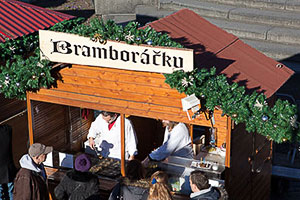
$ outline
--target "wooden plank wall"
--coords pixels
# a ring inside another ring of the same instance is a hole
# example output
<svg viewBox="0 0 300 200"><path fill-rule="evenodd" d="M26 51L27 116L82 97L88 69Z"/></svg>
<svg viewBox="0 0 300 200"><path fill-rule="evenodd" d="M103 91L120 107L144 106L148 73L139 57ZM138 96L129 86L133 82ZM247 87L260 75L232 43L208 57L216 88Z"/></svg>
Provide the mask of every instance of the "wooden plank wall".
<svg viewBox="0 0 300 200"><path fill-rule="evenodd" d="M157 120L148 118L144 118L135 116L131 116L127 119L130 119L135 129L138 141L137 148L138 148L138 152L137 159L143 160L150 152L158 147L162 144L164 135L164 130L165 130L162 126L161 122Z"/></svg>
<svg viewBox="0 0 300 200"><path fill-rule="evenodd" d="M90 119L86 120L81 118L80 112L80 108L72 107L61 105L42 102L32 101L33 114L33 118L34 142L39 142L44 144L53 146L55 150L66 152L76 152L80 151L82 146L82 142L86 140L87 131L90 124Z"/></svg>
<svg viewBox="0 0 300 200"><path fill-rule="evenodd" d="M27 112L21 112L26 110L26 101L23 101L15 99L9 99L5 98L1 93L0 95L0 121L1 121L5 122L2 124L7 124L11 126L12 128L13 140L12 138L13 156L14 162L17 167L19 167L19 160L21 156L27 153L29 143L28 140L28 129ZM19 115L17 114L22 113Z"/></svg>
<svg viewBox="0 0 300 200"><path fill-rule="evenodd" d="M190 121L184 111L182 111L181 98L185 97L185 94L181 94L176 90L171 88L164 82L165 78L162 74L146 72L141 72L107 68L76 65L71 65L73 67L61 69L59 75L63 81L57 81L57 87L49 89L42 89L37 93L29 93L30 100L34 100L85 108L100 110L104 110L121 113L129 115L137 116L155 119L165 119L204 126L211 127L211 121L206 119L204 113L195 119ZM221 117L221 111L216 110L214 115L215 119L215 126L217 129L218 147L225 141L227 130L227 116Z"/></svg>
<svg viewBox="0 0 300 200"><path fill-rule="evenodd" d="M25 112L23 115L20 115L4 123L10 125L12 128L12 150L14 162L16 167L20 167L19 161L22 156L28 152L29 143L28 132L28 125L27 116Z"/></svg>
<svg viewBox="0 0 300 200"><path fill-rule="evenodd" d="M2 121L22 111L26 109L26 101L23 101L15 99L10 99L4 98L4 97L1 93L0 95L0 121Z"/></svg>
<svg viewBox="0 0 300 200"><path fill-rule="evenodd" d="M269 199L270 192L271 170L271 161L264 162L264 160L268 158L270 151L270 142L266 140L263 136L254 133L254 141L251 133L246 132L244 124L239 124L232 129L231 140L231 167L226 169L226 175L225 184L231 200L260 200ZM253 168L248 159L252 156L253 158ZM262 167L260 172L256 170ZM255 150L259 150L257 154ZM253 148L255 153L253 155Z"/></svg>

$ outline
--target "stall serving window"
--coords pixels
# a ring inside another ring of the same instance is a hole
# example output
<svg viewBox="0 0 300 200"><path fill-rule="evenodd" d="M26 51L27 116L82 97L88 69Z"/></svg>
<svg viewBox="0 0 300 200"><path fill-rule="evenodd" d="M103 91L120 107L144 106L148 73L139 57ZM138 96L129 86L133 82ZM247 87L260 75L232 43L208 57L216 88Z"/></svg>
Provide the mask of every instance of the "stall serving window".
<svg viewBox="0 0 300 200"><path fill-rule="evenodd" d="M85 139L92 119L92 114L86 115L88 116L83 115L83 109L75 107L48 103L36 101L32 101L33 121L33 128L34 132L33 136L35 142L39 142L44 144L53 146L55 150L68 153L75 153L81 150L83 140Z"/></svg>

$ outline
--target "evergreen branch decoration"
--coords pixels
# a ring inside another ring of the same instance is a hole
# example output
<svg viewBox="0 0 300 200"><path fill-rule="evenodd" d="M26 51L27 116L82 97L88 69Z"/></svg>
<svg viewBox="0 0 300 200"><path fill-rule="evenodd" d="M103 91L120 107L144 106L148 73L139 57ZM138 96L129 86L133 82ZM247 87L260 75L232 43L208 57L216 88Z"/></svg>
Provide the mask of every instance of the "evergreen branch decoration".
<svg viewBox="0 0 300 200"><path fill-rule="evenodd" d="M7 61L6 66L1 68L0 81L1 79L0 91L4 94L6 98L13 98L17 97L22 100L26 100L26 92L23 91L32 90L32 91L40 89L42 87L46 87L50 85L54 80L51 76L50 72L51 68L49 65L49 61L45 60L40 61L39 54L36 52L35 56L31 56L25 60L20 56L15 56L14 62Z"/></svg>
<svg viewBox="0 0 300 200"><path fill-rule="evenodd" d="M46 60L40 61L40 55L38 45L39 45L38 38L38 32L12 40L8 40L4 43L0 43L0 54L1 58L0 67L0 93L4 94L5 98L16 98L22 100L26 100L26 91L29 90L34 91L38 90L42 87L48 87L53 83L54 79L51 75L51 63ZM59 23L50 28L50 30L59 31L67 30L72 28L83 22L84 22L84 18L78 18L73 20L66 20Z"/></svg>
<svg viewBox="0 0 300 200"><path fill-rule="evenodd" d="M294 139L294 134L298 131L296 139L299 141L300 137L300 132L297 128L295 121L297 110L296 105L291 104L287 101L277 100L272 108L267 105L265 95L254 92L251 95L245 94L245 87L237 85L237 83L229 84L225 75L216 75L216 68L212 67L209 71L205 69L200 70L196 69L191 72L176 71L171 74L165 74L166 80L165 82L170 85L171 88L176 88L180 93L184 93L187 95L195 94L200 99L205 100L205 107L212 112L217 107L222 110L222 115L229 115L235 123L245 123L247 132L256 132L278 143L280 143L288 140L291 141Z"/></svg>
<svg viewBox="0 0 300 200"><path fill-rule="evenodd" d="M39 61L40 56L38 49L38 34L36 33L13 40L9 40L4 43L0 43L0 59L7 62L0 63L0 69L1 73L0 78L0 92L7 98L16 98L24 100L26 97L26 90L37 90L42 87L48 87L53 83L54 79L51 75L51 63L47 61ZM124 41L130 44L146 44L156 46L165 46L182 48L182 45L171 40L167 34L160 33L149 27L143 29L139 29L139 23L135 22L130 22L124 27L110 20L105 23L102 20L96 19L91 20L90 24L84 24L85 18L76 18L78 19L68 20L55 24L50 30L59 32L63 32L75 34L91 38L91 40L103 43L108 39L116 41Z"/></svg>
<svg viewBox="0 0 300 200"><path fill-rule="evenodd" d="M82 24L74 28L75 29L64 31L68 33L77 34L81 36L88 37L92 40L95 41L99 40L100 43L104 43L107 40L120 41L124 41L129 44L135 44L139 45L142 44L146 44L154 46L162 46L182 48L184 47L180 44L171 40L167 34L163 34L160 32L156 32L153 28L147 27L144 29L139 29L140 24L137 22L129 22L125 27L118 25L112 20L108 20L105 24L102 20L92 19L89 25Z"/></svg>

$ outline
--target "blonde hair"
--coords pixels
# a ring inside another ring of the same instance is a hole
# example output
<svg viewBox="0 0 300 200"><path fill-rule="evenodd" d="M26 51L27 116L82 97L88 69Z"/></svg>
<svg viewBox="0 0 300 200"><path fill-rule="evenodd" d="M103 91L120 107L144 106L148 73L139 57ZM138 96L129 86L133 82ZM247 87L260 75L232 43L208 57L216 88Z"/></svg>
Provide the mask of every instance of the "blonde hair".
<svg viewBox="0 0 300 200"><path fill-rule="evenodd" d="M158 171L151 175L151 180L149 192L148 200L172 200L172 197L169 189L167 184L168 180L168 176L165 172L161 171Z"/></svg>

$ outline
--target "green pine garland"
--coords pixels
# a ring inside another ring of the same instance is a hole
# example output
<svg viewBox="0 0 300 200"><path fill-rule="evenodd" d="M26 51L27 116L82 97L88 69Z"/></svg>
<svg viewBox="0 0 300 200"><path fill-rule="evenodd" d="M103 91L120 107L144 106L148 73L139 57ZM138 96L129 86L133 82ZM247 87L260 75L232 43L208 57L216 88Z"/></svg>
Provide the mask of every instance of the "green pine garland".
<svg viewBox="0 0 300 200"><path fill-rule="evenodd" d="M40 62L39 44L38 39L38 32L30 35L21 37L17 39L13 40L8 40L4 43L0 43L0 54L1 58L0 67L1 74L0 75L0 93L4 94L5 98L16 98L22 100L26 100L26 91L35 91L43 87L48 87L54 82L54 78L52 77L50 71L53 64L48 61L44 60ZM67 30L84 22L84 18L79 18L72 20L66 21L66 20L53 26L50 30L59 31Z"/></svg>
<svg viewBox="0 0 300 200"><path fill-rule="evenodd" d="M296 113L296 106L290 104L286 101L277 100L274 106L271 108L267 105L265 95L254 92L250 95L245 94L245 87L239 87L237 83L229 84L225 75L216 75L216 69L213 68L209 71L202 69L186 73L182 71L176 71L171 74L165 74L166 81L172 88L176 88L180 92L189 95L194 94L199 98L205 101L205 105L207 109L213 111L217 106L221 108L224 114L231 116L235 123L245 123L247 132L257 132L279 143L286 140L292 140L295 129L291 121ZM8 98L26 99L26 90L35 91L42 87L49 87L55 81L51 74L51 67L53 64L46 60L40 61L38 46L38 34L33 34L14 40L10 40L0 44L0 52L1 60L7 60L0 63L0 93L2 93ZM124 28L112 21L103 22L97 19L92 20L89 25L83 24L84 18L79 18L74 20L64 21L53 26L50 30L75 34L87 37L96 42L104 43L108 40L120 41L124 41L130 44L146 44L156 46L162 46L182 48L182 45L171 40L167 34L160 33L149 27L143 29L139 29L139 24L135 22L128 23ZM300 139L300 134L299 132L296 139Z"/></svg>
<svg viewBox="0 0 300 200"><path fill-rule="evenodd" d="M38 34L36 33L28 36L24 36L19 39L9 40L4 43L0 43L0 52L1 60L7 61L0 64L0 69L1 73L0 78L0 93L4 94L6 98L15 98L25 100L27 90L35 91L42 87L49 87L54 81L54 80L50 72L52 63L45 61L40 62L40 57L38 49ZM70 33L88 37L95 41L98 40L102 43L106 42L107 39L119 41L124 41L130 44L147 44L155 46L182 47L182 45L171 40L168 35L157 32L153 28L139 29L139 24L136 22L130 22L124 27L121 26L112 21L108 21L105 23L97 19L93 19L89 24L83 24L85 18L77 18L77 19L65 21L56 24L49 29L53 31Z"/></svg>
<svg viewBox="0 0 300 200"><path fill-rule="evenodd" d="M25 90L32 90L32 91L40 89L42 87L46 87L51 84L55 80L51 76L50 72L51 68L49 65L49 61L44 60L40 62L39 53L35 53L34 56L31 56L24 60L22 56L15 56L13 62L7 62L5 67L1 66L1 70L0 79L1 80L0 89L1 93L5 93L4 94L6 98L13 98L18 97L23 100L26 98Z"/></svg>
<svg viewBox="0 0 300 200"><path fill-rule="evenodd" d="M183 46L180 44L171 40L167 34L162 34L161 32L157 32L153 29L149 27L143 29L139 29L140 24L136 22L132 22L128 23L125 27L118 25L112 20L108 20L106 23L102 21L97 19L92 19L89 25L82 24L74 28L75 29L65 31L65 32L87 37L91 38L91 40L96 41L98 38L100 43L104 43L108 40L120 41L124 41L129 44L135 44L139 45L142 44L146 44L154 46L162 46L182 48Z"/></svg>
<svg viewBox="0 0 300 200"><path fill-rule="evenodd" d="M295 133L298 141L300 138L300 132L296 130L295 118L297 111L296 105L291 104L287 101L283 101L278 99L273 107L269 107L266 102L266 96L253 91L252 95L245 94L245 87L237 85L237 83L229 84L225 75L216 75L216 70L213 66L210 71L203 69L200 70L196 69L191 72L176 71L171 74L165 74L166 81L172 88L176 88L178 91L187 95L195 94L200 99L205 101L205 107L212 112L217 107L222 109L223 115L227 115L231 117L236 124L241 123L245 123L247 132L256 132L276 142L280 143L287 140L291 141L295 139Z"/></svg>

